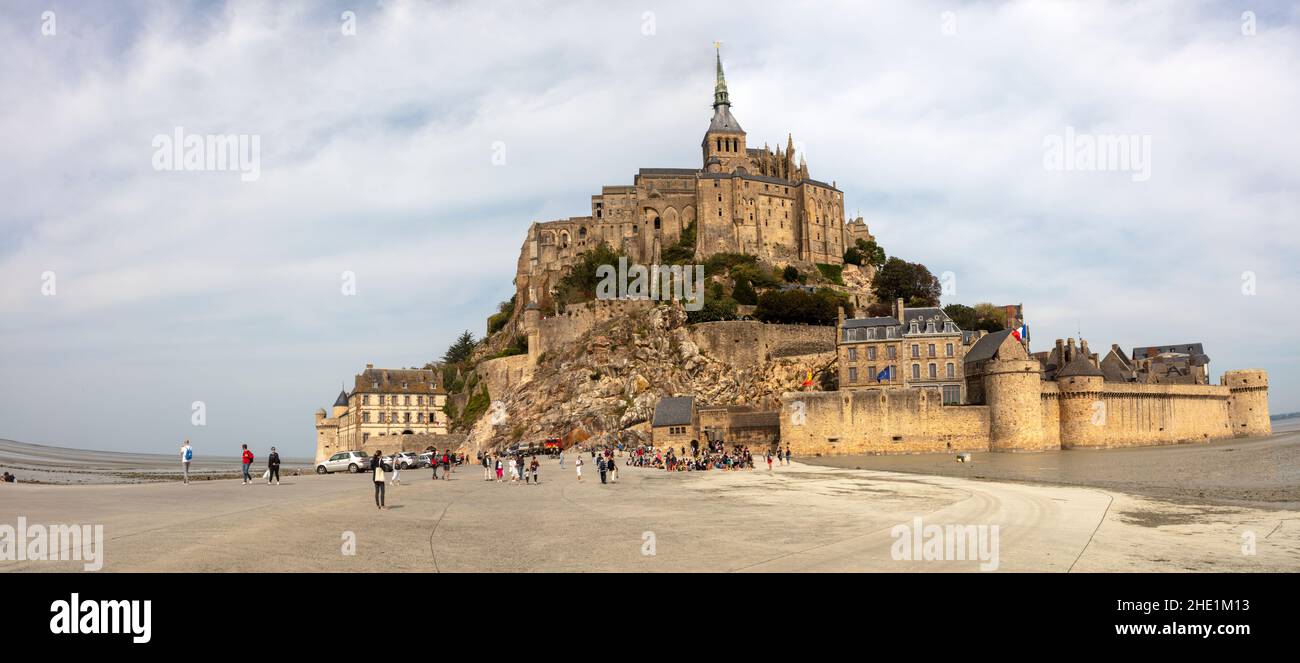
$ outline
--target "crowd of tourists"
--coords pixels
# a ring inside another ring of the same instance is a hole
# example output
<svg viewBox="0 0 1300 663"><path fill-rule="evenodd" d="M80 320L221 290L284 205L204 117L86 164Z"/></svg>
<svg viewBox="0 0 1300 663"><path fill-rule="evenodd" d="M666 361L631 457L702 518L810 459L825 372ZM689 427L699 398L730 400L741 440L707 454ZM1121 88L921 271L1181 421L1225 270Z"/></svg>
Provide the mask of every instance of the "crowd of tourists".
<svg viewBox="0 0 1300 663"><path fill-rule="evenodd" d="M702 446L694 445L690 448L685 447L660 449L640 444L629 453L628 465L660 469L668 471L752 470L756 466L752 450L746 445L737 444L729 447L722 441L710 441ZM780 448L767 450L763 456L770 470L774 462L789 465L791 455L788 446L783 453Z"/></svg>

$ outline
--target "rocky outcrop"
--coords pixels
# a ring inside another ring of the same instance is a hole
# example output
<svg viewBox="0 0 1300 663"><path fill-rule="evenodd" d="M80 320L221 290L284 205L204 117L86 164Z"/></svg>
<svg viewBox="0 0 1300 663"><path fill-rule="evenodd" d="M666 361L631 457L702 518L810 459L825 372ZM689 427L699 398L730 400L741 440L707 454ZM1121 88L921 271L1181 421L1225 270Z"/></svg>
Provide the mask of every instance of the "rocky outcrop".
<svg viewBox="0 0 1300 663"><path fill-rule="evenodd" d="M781 393L798 389L808 370L825 365L834 358L833 344L809 343L808 353L772 357L739 366L702 351L681 307L667 304L643 310L628 310L593 327L573 341L546 353L528 381L493 395L493 406L471 429L466 445L468 452L555 437L640 440L658 400L665 396L694 395L700 404L746 404L776 409Z"/></svg>

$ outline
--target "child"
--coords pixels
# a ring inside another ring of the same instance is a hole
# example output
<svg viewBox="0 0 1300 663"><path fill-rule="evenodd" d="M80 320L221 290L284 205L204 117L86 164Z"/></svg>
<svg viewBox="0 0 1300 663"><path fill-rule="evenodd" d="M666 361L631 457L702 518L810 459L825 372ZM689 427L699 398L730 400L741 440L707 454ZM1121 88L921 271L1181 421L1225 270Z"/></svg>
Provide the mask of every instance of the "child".
<svg viewBox="0 0 1300 663"><path fill-rule="evenodd" d="M582 482L582 469L584 462L582 458L578 457L575 465L578 482Z"/></svg>
<svg viewBox="0 0 1300 663"><path fill-rule="evenodd" d="M532 460L530 467L532 475L533 484L535 485L539 483L538 474L539 466L539 462L535 456Z"/></svg>

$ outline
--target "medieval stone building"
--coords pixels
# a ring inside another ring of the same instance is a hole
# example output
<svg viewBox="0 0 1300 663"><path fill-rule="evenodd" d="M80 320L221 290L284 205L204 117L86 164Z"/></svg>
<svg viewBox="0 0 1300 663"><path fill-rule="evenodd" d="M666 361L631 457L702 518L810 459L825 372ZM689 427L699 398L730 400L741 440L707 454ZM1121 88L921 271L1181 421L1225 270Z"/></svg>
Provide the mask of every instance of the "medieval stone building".
<svg viewBox="0 0 1300 663"><path fill-rule="evenodd" d="M353 389L339 394L329 414L322 408L316 411L317 448L316 457L319 461L338 451L365 450L388 447L384 451L401 451L405 449L403 438L422 435L445 435L448 431L448 418L444 411L446 393L435 370L418 369L377 369L369 363L363 372L355 376Z"/></svg>
<svg viewBox="0 0 1300 663"><path fill-rule="evenodd" d="M602 243L627 255L630 263L657 264L664 249L679 241L683 230L696 224L695 254L697 261L721 252L752 254L779 266L795 263L841 264L846 246L858 238L869 239L871 235L861 218L846 224L843 192L834 184L811 179L806 161L796 157L792 136L788 136L785 148L750 147L747 135L732 112L719 52L711 120L701 141L701 162L698 168L642 168L629 185L606 186L590 200L590 215L532 224L521 250L516 277L516 313L532 302L547 310L553 309L552 292L567 267L586 251Z"/></svg>

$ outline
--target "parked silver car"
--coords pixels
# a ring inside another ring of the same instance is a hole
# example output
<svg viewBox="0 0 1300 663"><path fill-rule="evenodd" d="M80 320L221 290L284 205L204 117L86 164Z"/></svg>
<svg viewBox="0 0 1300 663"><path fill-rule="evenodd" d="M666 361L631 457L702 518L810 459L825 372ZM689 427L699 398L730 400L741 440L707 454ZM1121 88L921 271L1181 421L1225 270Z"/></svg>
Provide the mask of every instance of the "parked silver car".
<svg viewBox="0 0 1300 663"><path fill-rule="evenodd" d="M336 453L317 465L316 474L325 474L346 471L352 473L356 473L370 469L370 459L363 451L345 451Z"/></svg>

